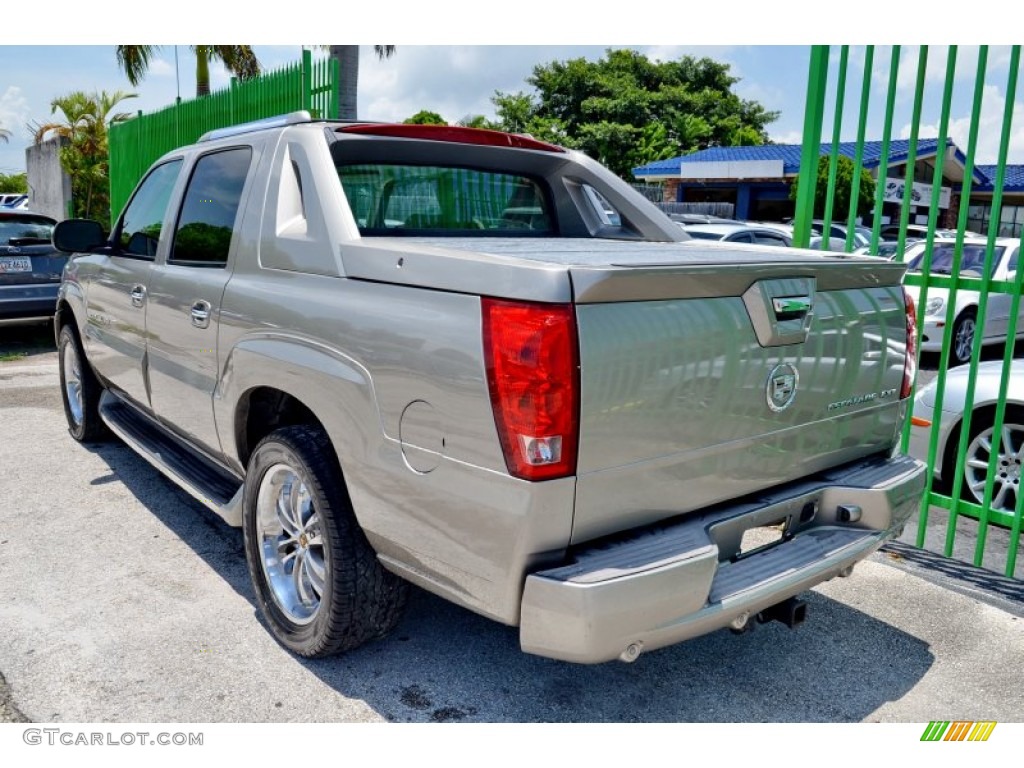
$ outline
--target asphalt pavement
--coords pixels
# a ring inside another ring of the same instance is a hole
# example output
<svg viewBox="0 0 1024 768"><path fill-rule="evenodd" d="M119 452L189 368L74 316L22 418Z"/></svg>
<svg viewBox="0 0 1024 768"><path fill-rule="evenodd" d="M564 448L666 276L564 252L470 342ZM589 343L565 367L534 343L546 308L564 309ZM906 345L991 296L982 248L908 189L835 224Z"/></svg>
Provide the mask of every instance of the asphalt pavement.
<svg viewBox="0 0 1024 768"><path fill-rule="evenodd" d="M344 656L316 662L297 659L278 645L260 622L246 570L241 535L199 506L123 445L113 442L88 449L68 437L60 402L55 352L46 351L45 333L26 355L0 364L0 721L112 722L359 722L386 721L443 722L921 722L940 719L1023 721L1024 711L1024 583L897 542L859 565L851 578L830 581L807 593L808 621L793 631L775 622L740 636L723 631L641 656L637 663L578 666L522 654L515 628L504 627L418 590L394 635Z"/></svg>

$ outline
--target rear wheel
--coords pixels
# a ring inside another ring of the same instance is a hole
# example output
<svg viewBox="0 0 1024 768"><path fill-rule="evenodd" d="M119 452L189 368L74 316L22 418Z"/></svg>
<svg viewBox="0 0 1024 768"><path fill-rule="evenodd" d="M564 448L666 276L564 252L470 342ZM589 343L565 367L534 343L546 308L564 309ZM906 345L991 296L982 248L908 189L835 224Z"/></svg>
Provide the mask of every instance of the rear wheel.
<svg viewBox="0 0 1024 768"><path fill-rule="evenodd" d="M956 365L966 364L970 361L976 334L976 311L972 308L968 308L961 313L956 320L953 327L951 348L950 353Z"/></svg>
<svg viewBox="0 0 1024 768"><path fill-rule="evenodd" d="M291 426L274 431L256 446L249 463L245 485L243 522L247 562L260 608L277 640L297 654L306 657L320 657L351 650L368 641L384 636L398 624L405 606L408 585L382 567L355 518L333 448L323 430L309 426Z"/></svg>
<svg viewBox="0 0 1024 768"><path fill-rule="evenodd" d="M102 387L86 361L77 336L70 325L64 325L61 329L58 342L59 365L62 400L70 434L75 440L85 443L99 441L109 436L109 432L99 416L98 408Z"/></svg>
<svg viewBox="0 0 1024 768"><path fill-rule="evenodd" d="M989 464L993 453L997 454L993 485L992 509L1014 515L1021 482L1021 466L1024 459L1024 409L1009 406L1005 411L1004 423L998 439L994 434L994 414L990 411L977 413L972 420L971 435L964 464L964 477L961 498L979 504L983 502Z"/></svg>

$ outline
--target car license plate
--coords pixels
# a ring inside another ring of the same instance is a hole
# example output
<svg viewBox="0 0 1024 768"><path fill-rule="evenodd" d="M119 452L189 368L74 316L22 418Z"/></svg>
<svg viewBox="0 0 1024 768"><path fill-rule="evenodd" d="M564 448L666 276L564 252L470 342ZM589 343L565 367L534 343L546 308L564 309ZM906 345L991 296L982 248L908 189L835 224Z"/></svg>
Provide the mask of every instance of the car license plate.
<svg viewBox="0 0 1024 768"><path fill-rule="evenodd" d="M0 256L0 274L12 273L31 272L32 268L31 259L28 257L16 257Z"/></svg>

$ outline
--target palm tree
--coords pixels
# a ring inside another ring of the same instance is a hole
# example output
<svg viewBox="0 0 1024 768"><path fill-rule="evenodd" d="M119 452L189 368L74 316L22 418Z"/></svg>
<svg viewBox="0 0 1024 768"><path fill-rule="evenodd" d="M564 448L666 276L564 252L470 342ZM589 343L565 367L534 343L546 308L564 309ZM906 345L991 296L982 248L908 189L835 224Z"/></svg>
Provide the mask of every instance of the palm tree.
<svg viewBox="0 0 1024 768"><path fill-rule="evenodd" d="M59 152L61 165L71 178L76 214L89 218L104 218L103 207L109 207L108 180L108 129L110 124L128 119L131 115L127 112L112 112L117 104L136 95L120 91L109 93L105 90L89 94L77 91L52 99L51 114L62 113L63 120L33 126L35 133L35 143L39 144L51 137L64 138L66 142Z"/></svg>
<svg viewBox="0 0 1024 768"><path fill-rule="evenodd" d="M189 46L196 55L196 96L207 96L210 91L210 78L209 65L212 60L220 61L235 76L243 80L255 77L260 74L260 66L251 46ZM117 46L116 55L118 64L125 73L130 83L135 86L143 79L148 69L151 57L161 46L143 45Z"/></svg>
<svg viewBox="0 0 1024 768"><path fill-rule="evenodd" d="M338 89L339 117L344 120L357 120L357 96L359 65L359 45L333 45L329 47L331 57L336 59L339 63L339 84ZM396 51L396 45L373 45L374 51L380 60L391 57Z"/></svg>
<svg viewBox="0 0 1024 768"><path fill-rule="evenodd" d="M4 128L0 124L0 141L7 143L11 135L11 131Z"/></svg>

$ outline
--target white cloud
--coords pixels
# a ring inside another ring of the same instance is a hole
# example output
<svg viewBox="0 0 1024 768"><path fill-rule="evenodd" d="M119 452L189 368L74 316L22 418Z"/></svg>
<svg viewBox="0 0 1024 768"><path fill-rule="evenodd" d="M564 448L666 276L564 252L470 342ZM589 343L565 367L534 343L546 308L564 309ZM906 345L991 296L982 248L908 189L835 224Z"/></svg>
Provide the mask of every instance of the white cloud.
<svg viewBox="0 0 1024 768"><path fill-rule="evenodd" d="M769 132L770 139L777 144L802 144L803 139L803 135L801 131L792 130L780 133Z"/></svg>
<svg viewBox="0 0 1024 768"><path fill-rule="evenodd" d="M147 72L147 76L154 77L169 77L175 75L175 68L173 63L163 58L157 58L150 61L149 67Z"/></svg>
<svg viewBox="0 0 1024 768"><path fill-rule="evenodd" d="M29 138L29 133L25 125L31 114L27 99L23 94L21 88L17 86L8 86L0 98L0 124L7 130L11 131L12 135L10 140L13 144L17 138Z"/></svg>
<svg viewBox="0 0 1024 768"><path fill-rule="evenodd" d="M979 121L975 162L979 164L995 164L998 159L998 152L1002 134L1002 123L1006 102L1005 95L1000 87L995 85L986 85L983 90L982 106ZM1007 162L1012 164L1024 162L1024 104L1014 103ZM955 144L965 153L967 152L972 115L968 114L950 119L948 134ZM937 123L921 125L919 135L922 137L934 137L938 135L938 127ZM901 138L909 138L910 127L907 123L900 131Z"/></svg>

